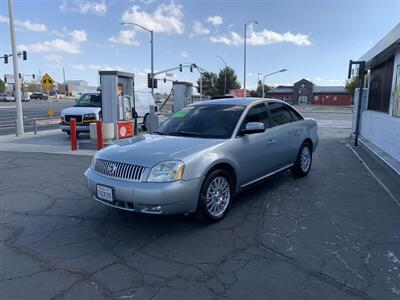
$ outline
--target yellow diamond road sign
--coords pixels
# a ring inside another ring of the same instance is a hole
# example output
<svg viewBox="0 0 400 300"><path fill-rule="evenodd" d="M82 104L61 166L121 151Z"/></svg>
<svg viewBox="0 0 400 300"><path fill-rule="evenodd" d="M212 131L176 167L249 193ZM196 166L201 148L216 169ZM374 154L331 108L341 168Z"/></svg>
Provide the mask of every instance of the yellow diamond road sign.
<svg viewBox="0 0 400 300"><path fill-rule="evenodd" d="M41 82L41 83L44 89L48 90L52 90L50 89L52 88L54 84L54 81L47 73L42 77Z"/></svg>

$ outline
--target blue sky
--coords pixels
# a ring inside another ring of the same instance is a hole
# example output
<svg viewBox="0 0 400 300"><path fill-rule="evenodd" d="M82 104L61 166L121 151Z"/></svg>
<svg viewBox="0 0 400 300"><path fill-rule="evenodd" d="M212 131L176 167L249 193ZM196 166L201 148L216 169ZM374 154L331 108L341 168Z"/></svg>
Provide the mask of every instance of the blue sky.
<svg viewBox="0 0 400 300"><path fill-rule="evenodd" d="M221 55L229 66L236 70L239 80L243 81L243 24L253 18L259 23L249 28L248 43L247 86L255 86L258 72L266 74L286 67L288 71L268 78L268 84L289 84L306 77L318 85L342 85L346 78L348 60L360 57L400 21L400 1L312 0L303 1L287 0L280 1L244 0L183 0L179 1L135 0L14 0L14 14L18 48L28 50L28 61L20 61L20 71L27 74L48 72L56 80L62 82L61 65L65 67L67 79L83 79L94 85L98 82L98 69L119 69L135 73L137 89L146 90L145 76L150 67L149 46L149 34L137 28L120 26L121 21L133 21L155 30L155 70L162 70L184 63L195 62L206 70L217 72L223 64L215 55ZM7 0L0 0L0 53L11 53ZM187 71L174 73L174 78L179 80L194 81L198 75ZM5 65L0 62L0 75L12 73L12 64ZM158 91L167 92L170 85L161 83Z"/></svg>

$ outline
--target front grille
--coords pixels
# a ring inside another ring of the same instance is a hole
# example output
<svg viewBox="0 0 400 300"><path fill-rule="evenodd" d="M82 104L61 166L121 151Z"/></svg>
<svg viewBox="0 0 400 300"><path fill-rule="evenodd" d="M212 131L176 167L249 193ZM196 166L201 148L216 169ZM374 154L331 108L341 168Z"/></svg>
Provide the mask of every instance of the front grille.
<svg viewBox="0 0 400 300"><path fill-rule="evenodd" d="M80 115L65 115L65 120L66 122L70 122L71 117L72 118L75 118L77 123L81 123L82 121L82 116Z"/></svg>
<svg viewBox="0 0 400 300"><path fill-rule="evenodd" d="M124 180L133 181L141 181L143 173L144 173L145 167L126 163L109 161L107 160L97 159L95 165L95 171L106 176Z"/></svg>

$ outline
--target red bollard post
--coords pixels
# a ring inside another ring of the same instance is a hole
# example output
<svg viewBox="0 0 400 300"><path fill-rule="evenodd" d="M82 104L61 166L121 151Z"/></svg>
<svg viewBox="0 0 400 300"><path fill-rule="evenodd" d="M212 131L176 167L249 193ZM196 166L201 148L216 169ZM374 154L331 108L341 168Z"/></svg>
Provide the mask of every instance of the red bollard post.
<svg viewBox="0 0 400 300"><path fill-rule="evenodd" d="M97 122L96 120L97 136L97 149L100 150L103 148L104 148L103 135L102 126L102 122L103 121L99 120Z"/></svg>
<svg viewBox="0 0 400 300"><path fill-rule="evenodd" d="M72 151L76 151L77 149L77 139L76 124L76 120L75 118L71 118L70 121L70 125L71 143L71 149Z"/></svg>

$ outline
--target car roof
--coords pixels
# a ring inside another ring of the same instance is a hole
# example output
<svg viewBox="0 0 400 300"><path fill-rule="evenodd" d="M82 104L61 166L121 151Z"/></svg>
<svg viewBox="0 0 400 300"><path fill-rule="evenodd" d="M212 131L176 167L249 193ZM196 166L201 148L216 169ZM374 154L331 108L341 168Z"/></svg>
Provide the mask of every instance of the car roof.
<svg viewBox="0 0 400 300"><path fill-rule="evenodd" d="M284 103L283 101L275 99L267 98L257 98L250 97L246 98L228 98L216 99L199 102L197 102L190 105L234 105L247 106L256 102L269 101L281 102Z"/></svg>

